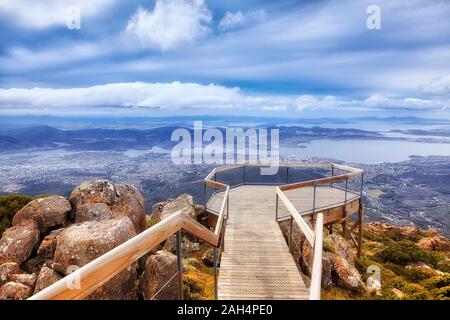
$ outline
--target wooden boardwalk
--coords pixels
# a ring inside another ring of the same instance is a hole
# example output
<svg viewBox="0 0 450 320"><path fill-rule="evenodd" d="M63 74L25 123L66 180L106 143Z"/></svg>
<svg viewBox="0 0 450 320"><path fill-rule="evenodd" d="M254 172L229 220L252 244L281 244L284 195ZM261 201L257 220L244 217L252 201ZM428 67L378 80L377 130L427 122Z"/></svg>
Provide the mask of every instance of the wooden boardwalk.
<svg viewBox="0 0 450 320"><path fill-rule="evenodd" d="M261 186L241 186L230 191L230 210L225 235L225 250L222 255L221 259L218 283L218 298L223 300L232 299L240 300L275 299L308 299L309 291L302 279L275 218L275 187ZM212 202L219 204L223 195L218 194Z"/></svg>

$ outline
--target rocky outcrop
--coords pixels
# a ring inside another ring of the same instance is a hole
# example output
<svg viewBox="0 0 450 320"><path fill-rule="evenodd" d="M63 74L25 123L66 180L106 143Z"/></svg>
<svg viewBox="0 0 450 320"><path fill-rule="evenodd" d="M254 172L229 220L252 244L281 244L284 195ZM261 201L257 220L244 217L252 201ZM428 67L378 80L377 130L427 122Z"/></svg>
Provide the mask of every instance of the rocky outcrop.
<svg viewBox="0 0 450 320"><path fill-rule="evenodd" d="M0 288L0 300L24 300L28 298L32 295L33 290L29 286L16 282L9 282L5 284Z"/></svg>
<svg viewBox="0 0 450 320"><path fill-rule="evenodd" d="M65 230L61 228L53 231L43 239L38 248L37 255L43 258L44 259L51 259L54 257L54 253L56 249L56 243L57 245L58 236Z"/></svg>
<svg viewBox="0 0 450 320"><path fill-rule="evenodd" d="M168 218L172 215L177 212L182 212L182 213L194 218L197 216L197 213L200 214L202 211L197 208L197 212L193 203L193 197L187 194L183 194L175 199L170 200L159 203L154 206L152 214L152 219L158 222Z"/></svg>
<svg viewBox="0 0 450 320"><path fill-rule="evenodd" d="M93 220L102 220L121 217L128 217L133 223L136 232L139 233L146 229L146 222L143 197L137 189L128 185L115 185L111 182L107 180L97 180L83 183L73 191L70 197L70 201L73 207L72 214L75 220L79 222Z"/></svg>
<svg viewBox="0 0 450 320"><path fill-rule="evenodd" d="M6 230L0 240L0 263L9 262L15 262L20 264L27 260L39 242L40 234L37 223L33 220L27 220Z"/></svg>
<svg viewBox="0 0 450 320"><path fill-rule="evenodd" d="M183 237L181 241L182 254L184 255L192 253L200 250L200 243L191 241L187 238ZM176 254L176 236L172 236L167 240L166 241L163 247L163 250Z"/></svg>
<svg viewBox="0 0 450 320"><path fill-rule="evenodd" d="M205 265L209 267L213 267L214 265L214 256L213 249L208 249L202 256L202 260Z"/></svg>
<svg viewBox="0 0 450 320"><path fill-rule="evenodd" d="M10 280L11 275L16 274L20 272L19 264L18 264L14 262L8 262L0 265L0 287L4 284Z"/></svg>
<svg viewBox="0 0 450 320"><path fill-rule="evenodd" d="M95 203L93 204L86 204L80 205L77 209L75 220L75 223L79 223L87 221L100 221L114 218L114 214L108 205L104 203Z"/></svg>
<svg viewBox="0 0 450 320"><path fill-rule="evenodd" d="M32 201L23 208L17 212L12 221L13 226L21 224L25 221L32 219L36 222L39 228L40 232L44 233L52 228L65 225L67 215L71 210L71 206L69 202L66 198L59 196L51 196L44 198L40 198Z"/></svg>
<svg viewBox="0 0 450 320"><path fill-rule="evenodd" d="M34 274L14 274L10 276L10 281L17 282L15 283L20 283L27 286L31 288L34 288L37 278L36 274L32 273Z"/></svg>
<svg viewBox="0 0 450 320"><path fill-rule="evenodd" d="M332 258L332 254L327 252L324 252L322 258L322 270L321 287L324 289L329 289L332 287L333 283L332 273L333 267Z"/></svg>
<svg viewBox="0 0 450 320"><path fill-rule="evenodd" d="M156 300L173 300L178 299L178 280L176 276L172 281L169 281L178 271L177 264L177 257L174 255L166 251L159 251L154 255L149 256L146 261L144 270L139 283L141 294L145 300L155 299ZM165 288L160 291L160 290L167 282L170 282Z"/></svg>
<svg viewBox="0 0 450 320"><path fill-rule="evenodd" d="M33 294L35 294L63 278L62 277L62 276L52 269L44 266L45 267L42 267L37 278Z"/></svg>
<svg viewBox="0 0 450 320"><path fill-rule="evenodd" d="M332 252L340 256L346 260L351 264L353 265L354 263L355 254L353 249L350 243L337 233L333 233L324 239L324 243L329 246L332 250Z"/></svg>
<svg viewBox="0 0 450 320"><path fill-rule="evenodd" d="M450 242L448 239L441 235L437 233L430 237L426 237L419 240L418 245L423 249L429 251L450 251Z"/></svg>
<svg viewBox="0 0 450 320"><path fill-rule="evenodd" d="M331 271L332 278L334 283L338 286L344 289L361 293L366 291L365 286L357 269L351 265L348 261L339 255L330 253Z"/></svg>
<svg viewBox="0 0 450 320"><path fill-rule="evenodd" d="M102 221L91 221L69 227L59 235L54 257L54 269L66 275L72 271L77 267L81 267L121 244L136 235L132 222L126 218L118 218ZM134 286L134 282L137 276L137 266L135 262L128 268L122 271L100 288L93 292L89 297L91 299L132 299L136 297L136 292Z"/></svg>

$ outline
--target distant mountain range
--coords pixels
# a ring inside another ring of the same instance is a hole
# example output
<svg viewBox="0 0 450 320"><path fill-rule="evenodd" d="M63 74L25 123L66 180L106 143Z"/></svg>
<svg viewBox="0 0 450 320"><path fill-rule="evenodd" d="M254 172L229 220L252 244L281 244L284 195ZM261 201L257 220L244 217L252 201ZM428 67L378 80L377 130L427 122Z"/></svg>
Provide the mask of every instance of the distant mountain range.
<svg viewBox="0 0 450 320"><path fill-rule="evenodd" d="M31 148L64 148L72 150L122 150L151 148L155 146L166 148L172 147L176 142L171 142L171 135L174 130L181 127L175 126L165 126L142 130L138 129L89 129L63 130L48 126L27 126L15 128L0 129L0 145L1 151L8 151L21 150ZM382 139L381 135L375 132L356 129L341 129L325 128L316 126L309 128L290 126L279 126L281 143L287 145L295 145L317 139ZM220 129L225 135L225 128ZM192 129L183 127L193 133Z"/></svg>

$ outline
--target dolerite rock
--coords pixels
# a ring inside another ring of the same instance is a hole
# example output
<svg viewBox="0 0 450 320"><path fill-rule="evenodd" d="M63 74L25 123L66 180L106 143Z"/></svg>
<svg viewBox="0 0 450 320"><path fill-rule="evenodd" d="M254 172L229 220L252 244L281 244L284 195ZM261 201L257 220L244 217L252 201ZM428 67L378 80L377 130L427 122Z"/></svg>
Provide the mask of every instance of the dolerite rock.
<svg viewBox="0 0 450 320"><path fill-rule="evenodd" d="M144 199L142 195L135 187L128 185L118 185L116 186L120 201L120 205L113 208L113 211L124 212L131 220L136 229L136 232L139 233L146 229L146 217L145 210Z"/></svg>
<svg viewBox="0 0 450 320"><path fill-rule="evenodd" d="M203 254L202 259L203 263L207 266L209 267L213 267L214 265L214 256L213 249L209 249Z"/></svg>
<svg viewBox="0 0 450 320"><path fill-rule="evenodd" d="M174 300L178 299L178 281L177 276L163 289L158 293L158 291L178 272L177 263L177 257L174 255L166 251L159 251L154 255L149 256L146 261L144 271L140 279L140 290L144 299L147 300Z"/></svg>
<svg viewBox="0 0 450 320"><path fill-rule="evenodd" d="M183 237L181 241L182 254L185 255L195 252L200 250L200 243L191 241L185 237ZM176 236L173 236L166 240L162 250L164 250L175 254L176 252Z"/></svg>
<svg viewBox="0 0 450 320"><path fill-rule="evenodd" d="M53 231L43 239L38 248L37 255L40 256L45 259L52 259L54 256L54 254L56 247L58 237L65 229L61 228Z"/></svg>
<svg viewBox="0 0 450 320"><path fill-rule="evenodd" d="M30 297L33 291L30 287L20 283L14 282L9 282L5 284L0 288L0 300L24 300Z"/></svg>
<svg viewBox="0 0 450 320"><path fill-rule="evenodd" d="M332 266L332 272L333 282L338 286L344 289L353 291L358 292L366 292L365 286L357 269L353 266L346 260L342 257L336 254L328 253Z"/></svg>
<svg viewBox="0 0 450 320"><path fill-rule="evenodd" d="M108 205L104 203L96 203L92 204L88 204L80 205L77 209L76 217L75 219L75 223L79 223L87 221L100 221L114 218L114 214Z"/></svg>
<svg viewBox="0 0 450 320"><path fill-rule="evenodd" d="M34 274L14 274L10 276L10 281L23 284L31 288L34 288L37 278L36 274L32 273Z"/></svg>
<svg viewBox="0 0 450 320"><path fill-rule="evenodd" d="M183 194L175 199L168 201L164 202L164 204L160 210L153 211L152 215L152 219L158 222L163 220L178 212L180 212L194 218L196 217L196 212L193 203L193 197L187 194ZM160 208L160 206L156 204L156 208Z"/></svg>
<svg viewBox="0 0 450 320"><path fill-rule="evenodd" d="M440 234L436 234L432 236L420 239L418 243L419 246L423 249L429 251L450 251L450 241L446 238Z"/></svg>
<svg viewBox="0 0 450 320"><path fill-rule="evenodd" d="M142 232L146 227L146 223L144 205L144 200L142 194L134 187L127 185L115 185L111 182L107 180L98 180L83 183L72 191L70 198L73 208L72 214L76 221L97 220L102 220L121 217L128 217L132 221L137 233ZM104 204L109 208L110 213L105 207L97 204Z"/></svg>
<svg viewBox="0 0 450 320"><path fill-rule="evenodd" d="M350 243L337 233L334 233L325 238L325 243L326 243L332 248L334 253L342 257L346 260L351 264L353 265L354 263L355 254Z"/></svg>
<svg viewBox="0 0 450 320"><path fill-rule="evenodd" d="M55 253L53 266L55 270L67 275L75 267L81 267L121 244L136 235L134 227L130 219L126 218L118 218L102 221L90 221L75 225L66 229L59 235ZM122 271L101 287L89 295L87 299L115 299L125 300L130 299L135 299L137 296L134 283L137 276L137 263L133 263L132 265Z"/></svg>
<svg viewBox="0 0 450 320"><path fill-rule="evenodd" d="M62 277L62 276L52 269L44 266L45 267L42 267L37 278L33 294L35 294L63 278Z"/></svg>
<svg viewBox="0 0 450 320"><path fill-rule="evenodd" d="M333 267L332 260L332 254L327 252L324 252L322 258L322 270L321 287L324 289L329 289L331 288L333 283L332 280L332 271Z"/></svg>
<svg viewBox="0 0 450 320"><path fill-rule="evenodd" d="M5 283L10 281L10 276L14 274L20 273L20 269L18 264L14 262L8 262L0 265L0 287Z"/></svg>
<svg viewBox="0 0 450 320"><path fill-rule="evenodd" d="M53 227L63 226L66 221L67 215L71 210L70 202L66 198L59 196L50 196L52 197L40 198L29 203L15 214L12 223L15 226L20 224L27 220L33 219L38 225L39 229L43 234Z"/></svg>
<svg viewBox="0 0 450 320"><path fill-rule="evenodd" d="M27 220L20 224L6 230L0 240L0 263L9 262L15 262L20 264L29 258L39 241L40 233L37 223L33 220Z"/></svg>

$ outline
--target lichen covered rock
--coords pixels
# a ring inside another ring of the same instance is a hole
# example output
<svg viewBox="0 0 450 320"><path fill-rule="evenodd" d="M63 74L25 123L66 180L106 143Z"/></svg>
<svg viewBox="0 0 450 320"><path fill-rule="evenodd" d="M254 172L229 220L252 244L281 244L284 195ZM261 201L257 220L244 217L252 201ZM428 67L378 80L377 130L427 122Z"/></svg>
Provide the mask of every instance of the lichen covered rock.
<svg viewBox="0 0 450 320"><path fill-rule="evenodd" d="M0 300L24 300L30 297L32 293L32 288L23 284L16 282L9 282L5 284L0 288Z"/></svg>
<svg viewBox="0 0 450 320"><path fill-rule="evenodd" d="M19 264L18 264L14 262L8 262L0 265L0 287L7 282L10 281L10 276L14 274L16 274L20 272Z"/></svg>
<svg viewBox="0 0 450 320"><path fill-rule="evenodd" d="M96 180L83 183L72 192L70 198L73 208L72 214L77 222L93 220L102 220L123 217L128 217L133 223L136 232L139 233L146 229L146 224L144 204L144 200L142 194L134 187L127 185L115 185L111 182L107 180Z"/></svg>
<svg viewBox="0 0 450 320"><path fill-rule="evenodd" d="M63 226L66 221L67 215L71 210L70 202L65 198L61 196L49 196L51 197L41 198L32 201L23 208L17 212L12 221L13 226L19 225L25 221L32 219L36 222L41 232L44 233L50 229L59 226Z"/></svg>
<svg viewBox="0 0 450 320"><path fill-rule="evenodd" d="M37 223L33 220L27 220L19 224L6 230L0 240L0 263L9 262L15 262L20 264L27 260L39 242L40 234Z"/></svg>
<svg viewBox="0 0 450 320"><path fill-rule="evenodd" d="M149 256L146 261L144 271L139 282L141 294L145 300L174 300L178 299L178 281L177 277L173 278L170 282L169 281L178 271L177 264L177 257L174 255L166 251L159 251L154 255ZM168 281L170 283L166 287L160 291L160 290Z"/></svg>
<svg viewBox="0 0 450 320"><path fill-rule="evenodd" d="M56 282L63 278L62 277L62 276L52 269L48 267L44 266L45 267L42 267L37 278L33 294L35 294Z"/></svg>
<svg viewBox="0 0 450 320"><path fill-rule="evenodd" d="M83 266L126 241L136 235L134 227L130 219L126 218L117 218L103 221L88 221L68 228L59 235L56 248L53 267L57 271L67 275L75 268ZM137 264L135 263L122 271L104 285L91 294L87 299L132 299L136 297L136 293L134 285L137 275Z"/></svg>

